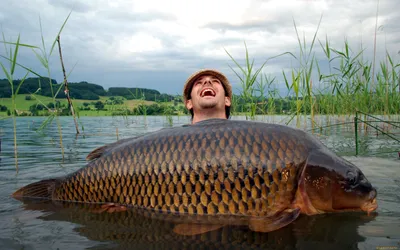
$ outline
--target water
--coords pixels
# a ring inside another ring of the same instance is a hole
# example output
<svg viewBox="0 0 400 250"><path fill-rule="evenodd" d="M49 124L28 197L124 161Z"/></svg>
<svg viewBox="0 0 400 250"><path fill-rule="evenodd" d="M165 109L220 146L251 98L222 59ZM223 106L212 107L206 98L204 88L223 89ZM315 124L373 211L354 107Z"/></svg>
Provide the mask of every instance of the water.
<svg viewBox="0 0 400 250"><path fill-rule="evenodd" d="M46 178L61 176L81 168L85 163L85 156L96 147L122 139L161 129L170 126L165 117L85 117L80 119L80 129L84 128L84 132L76 137L72 117L61 117L64 153L62 160L58 130L55 121L42 132L36 132L44 118L17 118L19 174L16 174L13 153L12 120L0 120L0 136L1 140L0 169L0 249L313 249L400 249L400 160L398 155L400 144L375 133L364 134L360 140L360 150L364 155L355 157L354 133L351 125L318 130L316 134L325 144L340 155L360 167L371 183L377 188L379 208L375 214L368 216L363 213L347 213L312 216L302 216L285 228L271 233L256 233L240 227L227 227L198 236L178 236L172 230L173 224L166 221L146 217L139 211L132 211L128 213L92 213L89 208L75 205L36 203L23 203L11 198L10 194L21 186ZM288 117L257 117L264 122L282 123L289 120ZM173 127L189 123L189 117L173 117ZM309 120L302 120L300 125L309 128ZM344 120L335 120L330 123L351 121L351 117ZM321 117L318 123L324 123L327 118ZM289 125L294 126L296 121L291 121ZM232 119L243 119L243 117L235 117Z"/></svg>

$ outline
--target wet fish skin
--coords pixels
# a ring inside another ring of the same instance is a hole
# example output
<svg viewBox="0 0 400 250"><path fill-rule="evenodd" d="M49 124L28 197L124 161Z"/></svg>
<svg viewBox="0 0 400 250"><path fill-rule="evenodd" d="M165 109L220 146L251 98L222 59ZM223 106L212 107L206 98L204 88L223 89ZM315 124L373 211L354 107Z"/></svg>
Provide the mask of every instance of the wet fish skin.
<svg viewBox="0 0 400 250"><path fill-rule="evenodd" d="M377 192L359 168L353 164L342 158L338 157L330 151L325 148L321 148L312 152L309 156L307 162L307 166L305 172L305 190L307 190L307 198L312 204L311 209L315 209L311 214L315 213L340 211L351 210L363 210L369 212L376 210L377 206L376 200ZM308 211L311 211L309 205Z"/></svg>
<svg viewBox="0 0 400 250"><path fill-rule="evenodd" d="M360 171L357 167L344 161L326 148L322 143L303 131L285 126L255 122L212 119L185 127L166 129L130 140L125 140L96 152L94 157L88 156L92 161L85 167L65 177L31 184L14 193L14 197L27 196L74 202L97 203L113 203L173 213L199 215L226 215L245 216L255 218L273 218L285 212L296 214L293 209L300 208L302 213L313 214L334 210L332 200L332 186L345 190L339 183L348 183L348 173ZM376 192L372 186L366 185L364 190L349 189L347 193L360 192L358 203L350 202L345 192L336 192L343 198L339 209L361 209L362 205L374 203ZM315 180L326 179L330 186L324 189ZM290 222L283 220L278 223L281 227ZM369 209L377 208L374 204Z"/></svg>
<svg viewBox="0 0 400 250"><path fill-rule="evenodd" d="M118 146L108 153L88 164L88 166L64 179L60 187L56 189L51 199L86 202L118 203L167 211L194 214L234 214L264 216L289 206L294 197L297 180L298 165L306 160L306 145L297 143L296 138L304 143L300 135L285 135L284 127L261 124L250 125L239 123L226 127L224 123L213 126L193 126L182 129L165 130ZM273 133L266 133L269 129Z"/></svg>

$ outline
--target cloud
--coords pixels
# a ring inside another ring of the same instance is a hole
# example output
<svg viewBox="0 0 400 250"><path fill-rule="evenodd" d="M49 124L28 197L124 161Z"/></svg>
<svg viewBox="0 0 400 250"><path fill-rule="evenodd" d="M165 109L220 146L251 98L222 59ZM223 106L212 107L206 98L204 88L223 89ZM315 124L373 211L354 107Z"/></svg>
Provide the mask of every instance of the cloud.
<svg viewBox="0 0 400 250"><path fill-rule="evenodd" d="M92 6L88 3L90 2L76 1L62 1L48 0L49 5L53 6L57 8L61 8L67 10L68 12L68 10L80 13L85 13L91 10L92 8Z"/></svg>
<svg viewBox="0 0 400 250"><path fill-rule="evenodd" d="M196 1L167 1L159 0L153 1L103 0L90 2L81 0L67 1L38 0L33 4L27 0L5 0L0 15L0 23L7 41L15 41L19 33L23 42L41 47L41 37L42 33L48 51L65 19L72 9L72 13L61 34L61 41L64 59L67 70L73 70L70 76L70 81L88 81L108 87L113 86L144 86L169 93L180 93L184 82L189 75L200 68L216 68L225 72L234 84L234 89L239 87L237 78L231 69L238 70L228 55L227 51L243 66L245 62L245 41L251 58L257 68L268 59L288 51L298 57L300 52L295 26L301 42L305 41L307 48L311 46L319 21L322 16L313 51L315 56L325 68L327 59L320 45L328 39L330 46L338 50L343 50L345 41L349 44L353 54L357 54L360 49L365 49L365 60L372 60L377 4L375 0L240 0L203 1L201 5ZM377 52L377 61L382 60L387 49L395 61L399 59L400 27L400 16L397 12L397 2L390 0L380 0L378 13ZM287 54L269 61L264 72L277 80L283 89L282 71L298 66L299 61ZM46 72L30 49L23 48L20 52L21 63L41 73ZM50 59L53 78L62 81L58 54L55 50ZM0 45L0 54L5 55L5 50ZM39 15L42 23L42 32L39 23ZM0 78L6 77L0 72Z"/></svg>

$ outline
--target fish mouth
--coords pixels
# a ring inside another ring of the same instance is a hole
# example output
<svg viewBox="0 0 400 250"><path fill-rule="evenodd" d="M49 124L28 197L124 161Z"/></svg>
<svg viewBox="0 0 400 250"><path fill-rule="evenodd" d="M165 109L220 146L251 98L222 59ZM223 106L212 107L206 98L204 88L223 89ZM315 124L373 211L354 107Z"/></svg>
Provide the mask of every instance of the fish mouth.
<svg viewBox="0 0 400 250"><path fill-rule="evenodd" d="M377 198L377 192L375 188L374 187L370 193L369 192L369 197L368 201L364 203L361 207L361 209L369 214L377 209L378 205L377 206L377 201L376 196Z"/></svg>
<svg viewBox="0 0 400 250"><path fill-rule="evenodd" d="M202 97L209 96L215 97L216 95L215 91L211 88L205 88L200 92L200 96Z"/></svg>
<svg viewBox="0 0 400 250"><path fill-rule="evenodd" d="M378 208L378 206L376 198L375 198L371 201L367 202L361 206L361 209L369 214L374 211Z"/></svg>

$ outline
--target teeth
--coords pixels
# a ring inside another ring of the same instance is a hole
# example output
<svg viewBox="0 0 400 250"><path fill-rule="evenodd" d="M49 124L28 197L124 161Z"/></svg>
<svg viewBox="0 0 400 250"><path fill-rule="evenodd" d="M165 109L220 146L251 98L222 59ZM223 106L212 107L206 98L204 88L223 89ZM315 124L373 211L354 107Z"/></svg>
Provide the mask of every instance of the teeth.
<svg viewBox="0 0 400 250"><path fill-rule="evenodd" d="M205 89L201 92L201 96L204 97L205 95L205 93L210 92L211 92L212 95L215 96L215 92L211 89Z"/></svg>

